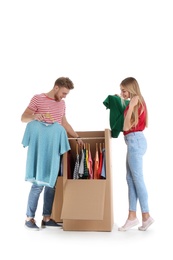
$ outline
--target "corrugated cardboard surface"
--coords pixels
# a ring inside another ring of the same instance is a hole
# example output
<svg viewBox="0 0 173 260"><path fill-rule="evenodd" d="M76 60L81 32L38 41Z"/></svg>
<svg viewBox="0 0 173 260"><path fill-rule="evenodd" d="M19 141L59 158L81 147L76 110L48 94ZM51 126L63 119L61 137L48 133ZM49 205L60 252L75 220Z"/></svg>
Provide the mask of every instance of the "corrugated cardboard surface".
<svg viewBox="0 0 173 260"><path fill-rule="evenodd" d="M107 181L103 184L105 184L105 196L104 200L99 202L100 204L102 201L103 211L103 216L102 213L99 217L103 219L93 220L83 220L67 219L63 219L63 230L66 231L112 231L114 222L113 215L112 198L112 194L111 190L107 186ZM80 204L76 205L77 209L78 213L80 210Z"/></svg>
<svg viewBox="0 0 173 260"><path fill-rule="evenodd" d="M105 180L68 180L64 188L64 197L61 217L64 221L64 219L88 220L102 220L103 218L104 211L105 195L105 190L106 184Z"/></svg>

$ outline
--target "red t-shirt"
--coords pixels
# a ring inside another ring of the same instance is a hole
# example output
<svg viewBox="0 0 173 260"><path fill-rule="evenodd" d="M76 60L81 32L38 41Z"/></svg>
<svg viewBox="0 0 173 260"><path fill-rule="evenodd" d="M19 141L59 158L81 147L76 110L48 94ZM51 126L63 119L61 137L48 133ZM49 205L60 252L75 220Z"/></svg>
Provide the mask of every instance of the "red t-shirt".
<svg viewBox="0 0 173 260"><path fill-rule="evenodd" d="M140 107L138 112L139 116L138 124L130 129L131 130L125 131L123 131L123 134L126 135L133 132L142 131L145 129L146 125L146 105L144 104L143 108L142 106ZM125 116L129 107L129 105L128 105L125 110L124 113ZM143 109L142 113L141 114L141 109Z"/></svg>

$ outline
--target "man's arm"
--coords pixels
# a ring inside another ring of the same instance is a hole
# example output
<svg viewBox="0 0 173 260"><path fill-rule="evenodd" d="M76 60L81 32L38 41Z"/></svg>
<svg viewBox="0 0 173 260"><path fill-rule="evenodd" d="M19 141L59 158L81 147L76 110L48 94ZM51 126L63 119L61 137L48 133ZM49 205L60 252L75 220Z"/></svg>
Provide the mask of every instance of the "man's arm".
<svg viewBox="0 0 173 260"><path fill-rule="evenodd" d="M72 127L68 122L65 116L63 116L62 121L62 125L65 129L68 134L72 137L77 139L77 140L80 145L83 145L83 142L80 138L78 134L74 131Z"/></svg>
<svg viewBox="0 0 173 260"><path fill-rule="evenodd" d="M23 113L21 117L21 121L27 123L33 120L44 121L45 118L43 114L34 114L34 113L31 109L27 108L26 109Z"/></svg>

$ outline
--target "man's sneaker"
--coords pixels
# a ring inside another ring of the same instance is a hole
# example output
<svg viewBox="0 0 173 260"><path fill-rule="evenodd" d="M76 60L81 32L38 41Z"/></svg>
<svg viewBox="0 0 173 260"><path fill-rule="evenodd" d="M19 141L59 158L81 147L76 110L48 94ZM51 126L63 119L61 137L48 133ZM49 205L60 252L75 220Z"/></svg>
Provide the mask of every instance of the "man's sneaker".
<svg viewBox="0 0 173 260"><path fill-rule="evenodd" d="M34 219L33 218L28 221L25 221L25 226L26 228L34 231L38 231L39 229L39 228L36 224Z"/></svg>
<svg viewBox="0 0 173 260"><path fill-rule="evenodd" d="M46 222L47 221L42 220L41 225L42 228L47 228L58 227L62 227L62 225L57 223L57 222L52 219L50 219L50 220Z"/></svg>

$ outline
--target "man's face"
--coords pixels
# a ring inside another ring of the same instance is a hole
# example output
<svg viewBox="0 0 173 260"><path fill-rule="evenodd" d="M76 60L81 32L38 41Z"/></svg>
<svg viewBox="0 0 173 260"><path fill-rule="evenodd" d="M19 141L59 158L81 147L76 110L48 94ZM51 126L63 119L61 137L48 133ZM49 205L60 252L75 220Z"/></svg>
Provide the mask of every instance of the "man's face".
<svg viewBox="0 0 173 260"><path fill-rule="evenodd" d="M60 102L62 100L60 99L66 98L66 97L70 90L64 87L61 87L55 86L55 90L54 97L56 101Z"/></svg>

